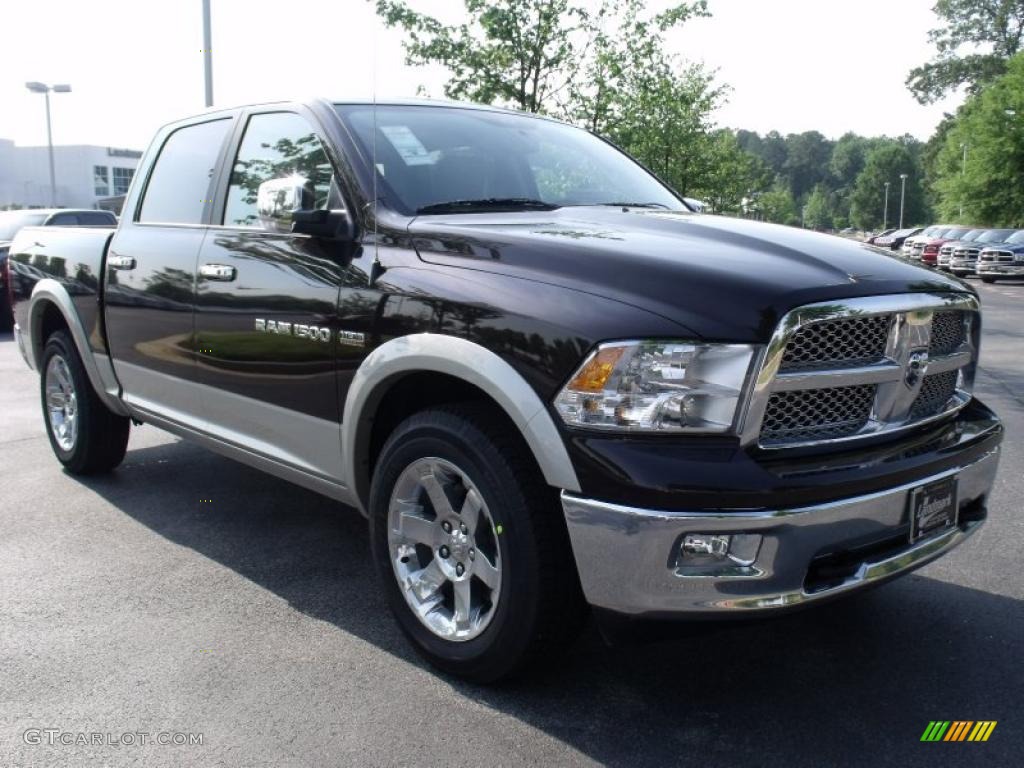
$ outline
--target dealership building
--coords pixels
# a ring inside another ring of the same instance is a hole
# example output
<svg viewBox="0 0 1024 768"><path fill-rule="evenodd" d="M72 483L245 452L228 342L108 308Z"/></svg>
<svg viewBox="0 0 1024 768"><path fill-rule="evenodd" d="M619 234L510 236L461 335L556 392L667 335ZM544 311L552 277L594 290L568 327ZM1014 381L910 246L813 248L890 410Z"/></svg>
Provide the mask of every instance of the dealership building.
<svg viewBox="0 0 1024 768"><path fill-rule="evenodd" d="M56 207L118 209L120 200L127 191L142 153L135 150L86 145L69 145L53 147L56 188ZM52 207L48 151L46 146L16 146L12 140L0 139L0 209L15 207Z"/></svg>

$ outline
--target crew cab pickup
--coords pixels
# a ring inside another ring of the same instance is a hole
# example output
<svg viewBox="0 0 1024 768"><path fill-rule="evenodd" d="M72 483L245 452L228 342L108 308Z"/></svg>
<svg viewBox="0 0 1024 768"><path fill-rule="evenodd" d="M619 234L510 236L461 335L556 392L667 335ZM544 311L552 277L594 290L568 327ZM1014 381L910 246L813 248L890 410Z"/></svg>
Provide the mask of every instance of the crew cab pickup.
<svg viewBox="0 0 1024 768"><path fill-rule="evenodd" d="M1003 437L999 419L972 394L981 328L978 297L964 282L847 240L784 227L694 213L678 195L616 147L585 131L547 118L473 105L312 101L214 111L164 127L140 163L117 230L26 229L14 241L10 255L39 278L19 280L14 298L17 342L28 364L39 371L43 420L57 459L72 473L109 472L125 457L131 423L153 425L356 508L369 519L372 555L391 608L414 647L439 668L488 682L524 670L569 644L591 608L604 627L650 620L766 615L827 600L908 572L950 551L983 524Z"/></svg>

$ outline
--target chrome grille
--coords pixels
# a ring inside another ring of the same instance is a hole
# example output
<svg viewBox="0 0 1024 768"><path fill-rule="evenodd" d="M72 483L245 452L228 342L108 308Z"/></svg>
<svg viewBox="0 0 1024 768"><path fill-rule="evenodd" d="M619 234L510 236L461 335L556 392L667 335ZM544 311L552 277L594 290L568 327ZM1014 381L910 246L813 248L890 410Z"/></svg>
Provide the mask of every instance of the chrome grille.
<svg viewBox="0 0 1024 768"><path fill-rule="evenodd" d="M884 357L891 317L884 315L871 317L856 317L812 323L800 329L792 338L786 347L781 366L782 371L800 370L819 366L823 363L836 364L844 367L868 364L879 361Z"/></svg>
<svg viewBox="0 0 1024 768"><path fill-rule="evenodd" d="M788 312L776 330L755 383L743 429L743 442L769 448L812 445L884 434L950 413L967 402L974 375L975 353L971 332L979 307L976 297L964 294L917 294L857 298L807 306Z"/></svg>
<svg viewBox="0 0 1024 768"><path fill-rule="evenodd" d="M809 440L827 440L852 435L859 431L869 419L876 389L875 385L860 385L856 386L795 391L771 394L765 414L761 435L762 444L767 445Z"/></svg>
<svg viewBox="0 0 1024 768"><path fill-rule="evenodd" d="M983 251L980 257L980 260L986 262L1014 262L1014 253L1007 251Z"/></svg>
<svg viewBox="0 0 1024 768"><path fill-rule="evenodd" d="M965 313L961 311L940 311L935 313L932 321L929 351L930 355L946 355L955 351L966 341L967 327Z"/></svg>
<svg viewBox="0 0 1024 768"><path fill-rule="evenodd" d="M958 376L959 372L955 370L924 377L922 387L911 408L911 419L927 418L942 412L949 401L955 395Z"/></svg>

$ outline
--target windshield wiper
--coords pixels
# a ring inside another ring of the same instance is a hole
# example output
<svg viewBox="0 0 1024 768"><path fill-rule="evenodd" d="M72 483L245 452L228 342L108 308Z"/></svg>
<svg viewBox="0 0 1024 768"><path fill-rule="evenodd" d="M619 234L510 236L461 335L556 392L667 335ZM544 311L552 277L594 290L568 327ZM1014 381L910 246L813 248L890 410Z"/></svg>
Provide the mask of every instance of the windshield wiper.
<svg viewBox="0 0 1024 768"><path fill-rule="evenodd" d="M533 210L548 211L558 209L558 205L530 198L511 197L507 198L488 198L459 200L430 204L417 209L417 214L424 214L483 211L510 211Z"/></svg>
<svg viewBox="0 0 1024 768"><path fill-rule="evenodd" d="M650 202L608 202L604 203L598 203L594 205L610 207L639 208L655 208L669 210L668 206L660 203Z"/></svg>

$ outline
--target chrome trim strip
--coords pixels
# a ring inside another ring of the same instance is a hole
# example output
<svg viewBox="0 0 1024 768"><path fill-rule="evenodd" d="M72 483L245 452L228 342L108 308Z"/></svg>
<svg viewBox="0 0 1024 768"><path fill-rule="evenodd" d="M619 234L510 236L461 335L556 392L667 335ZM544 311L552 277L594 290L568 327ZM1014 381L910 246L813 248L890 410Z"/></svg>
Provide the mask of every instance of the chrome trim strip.
<svg viewBox="0 0 1024 768"><path fill-rule="evenodd" d="M753 510L679 511L649 510L584 498L563 491L561 498L577 567L586 598L591 604L626 614L663 613L706 615L774 609L823 600L911 570L954 548L981 525L970 521L939 537L923 540L878 560L864 560L855 573L836 586L808 592L803 589L808 570L815 557L845 543L884 538L909 529L908 497L912 489L956 475L961 507L989 495L999 463L1000 449L996 447L964 465L875 493L804 507ZM727 571L719 575L689 574L675 567L673 554L687 533L719 534L746 533L764 537L756 560L746 572Z"/></svg>
<svg viewBox="0 0 1024 768"><path fill-rule="evenodd" d="M886 360L875 365L781 373L777 375L771 391L778 392L823 388L839 386L849 386L852 380L857 384L871 384L899 380L903 375L902 367L890 360Z"/></svg>
<svg viewBox="0 0 1024 768"><path fill-rule="evenodd" d="M944 412L933 417L908 423L910 408L920 389L921 381L912 387L904 387L902 374L912 351L929 346L931 331L925 316L937 311L952 310L966 311L976 318L981 306L974 296L967 294L916 293L866 297L817 303L796 308L783 317L770 340L760 368L756 375L740 432L742 444L772 450L846 442L885 433L895 433L948 416L967 403L971 397L967 391L958 391L954 405ZM760 434L769 399L774 392L877 383L879 390L871 417L861 432L842 438L761 445ZM783 373L780 369L787 345L794 334L805 325L857 316L881 315L894 315L885 361L874 365L845 369L826 369ZM971 322L966 341L959 351L930 360L927 374L938 373L968 366L975 358Z"/></svg>

